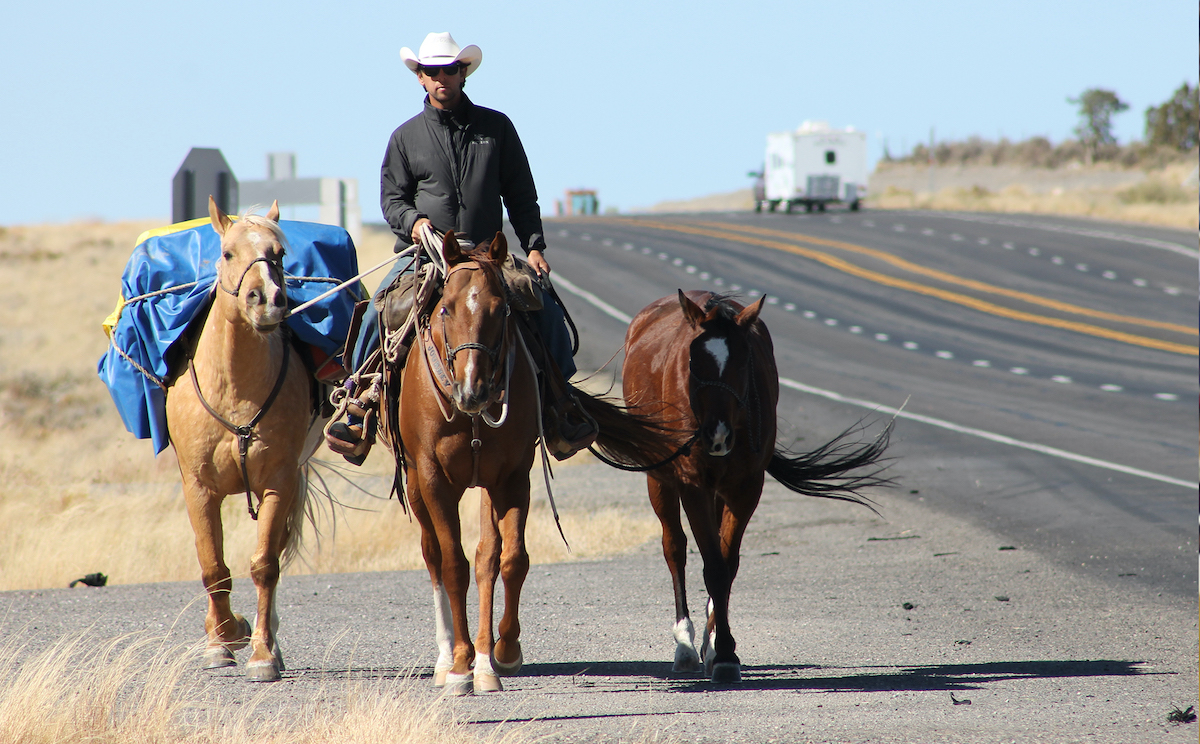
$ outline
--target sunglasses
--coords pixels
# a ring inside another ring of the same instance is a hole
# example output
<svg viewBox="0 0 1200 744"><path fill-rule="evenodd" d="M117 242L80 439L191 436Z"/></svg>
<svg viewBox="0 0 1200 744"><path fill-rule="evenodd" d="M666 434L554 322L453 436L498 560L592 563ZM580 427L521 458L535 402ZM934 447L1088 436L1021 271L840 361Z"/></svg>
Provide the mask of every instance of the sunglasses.
<svg viewBox="0 0 1200 744"><path fill-rule="evenodd" d="M419 70L429 77L434 78L440 73L444 73L449 76L456 75L462 69L463 65L457 62L452 64L443 66L429 66L423 65L419 67Z"/></svg>

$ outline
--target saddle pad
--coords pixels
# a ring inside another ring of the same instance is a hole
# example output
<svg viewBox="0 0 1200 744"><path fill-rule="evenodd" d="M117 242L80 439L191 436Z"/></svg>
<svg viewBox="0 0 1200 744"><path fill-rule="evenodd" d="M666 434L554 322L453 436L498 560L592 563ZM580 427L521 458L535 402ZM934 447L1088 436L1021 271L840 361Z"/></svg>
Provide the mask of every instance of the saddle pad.
<svg viewBox="0 0 1200 744"><path fill-rule="evenodd" d="M165 391L159 386L171 375L169 349L182 337L191 321L207 306L211 292L215 290L216 264L221 255L220 239L207 217L150 231L140 236L124 271L117 307L103 325L112 342L98 363L98 373L108 389L127 429L139 438L152 438L156 454L169 444L165 412ZM357 254L349 234L341 227L287 220L279 222L287 241L284 264L289 307L297 307L358 274ZM355 283L286 320L295 337L333 357L341 354L355 303L367 295L361 283Z"/></svg>

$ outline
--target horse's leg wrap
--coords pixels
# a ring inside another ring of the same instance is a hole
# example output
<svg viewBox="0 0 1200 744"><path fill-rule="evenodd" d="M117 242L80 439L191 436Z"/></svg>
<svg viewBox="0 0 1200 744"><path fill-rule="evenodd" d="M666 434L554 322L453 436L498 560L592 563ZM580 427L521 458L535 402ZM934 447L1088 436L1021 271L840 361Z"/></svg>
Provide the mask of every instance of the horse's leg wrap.
<svg viewBox="0 0 1200 744"><path fill-rule="evenodd" d="M493 659L489 656L477 655L474 670L474 692L496 692L504 690L499 675L492 665Z"/></svg>
<svg viewBox="0 0 1200 744"><path fill-rule="evenodd" d="M694 672L700 669L700 659L694 644L694 628L690 618L685 617L679 620L673 628L673 634L676 641L675 657L672 672Z"/></svg>

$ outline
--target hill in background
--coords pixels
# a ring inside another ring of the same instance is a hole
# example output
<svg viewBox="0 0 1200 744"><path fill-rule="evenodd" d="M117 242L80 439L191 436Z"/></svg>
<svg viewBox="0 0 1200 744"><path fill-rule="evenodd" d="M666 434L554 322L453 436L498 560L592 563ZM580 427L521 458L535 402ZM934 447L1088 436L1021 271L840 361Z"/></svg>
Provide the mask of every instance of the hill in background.
<svg viewBox="0 0 1200 744"><path fill-rule="evenodd" d="M1188 152L1139 143L1101 148L1089 165L1083 144L1072 139L1055 146L1042 136L1015 143L1004 140L991 142L975 137L962 142L942 142L931 149L921 144L905 157L880 159L870 177L867 208L910 209L1060 214L1197 229L1200 195L1197 183L1198 152L1195 148ZM754 208L751 188L686 200L665 201L635 212L743 211Z"/></svg>

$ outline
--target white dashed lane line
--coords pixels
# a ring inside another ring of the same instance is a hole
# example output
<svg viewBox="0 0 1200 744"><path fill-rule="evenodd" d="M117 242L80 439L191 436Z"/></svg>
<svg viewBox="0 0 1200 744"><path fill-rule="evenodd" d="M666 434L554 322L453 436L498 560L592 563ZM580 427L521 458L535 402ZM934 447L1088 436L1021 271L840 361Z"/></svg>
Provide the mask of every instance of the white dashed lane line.
<svg viewBox="0 0 1200 744"><path fill-rule="evenodd" d="M1165 284L1160 290L1171 296L1177 296L1182 293L1182 288ZM1099 275L1106 280L1115 281L1120 279L1119 274L1112 270L1105 270ZM1025 251L1034 258L1042 256L1042 249L1037 246L1028 246ZM1074 268L1081 273L1090 273L1091 268L1086 262L1074 263ZM1142 278L1134 278L1129 281L1135 286L1142 288L1149 288L1149 282ZM956 242L964 242L968 240L960 233L948 233L949 240ZM1065 266L1067 262L1062 256L1054 255L1049 259L1054 265ZM1001 244L1004 250L1017 251L1017 245L1010 241L1006 241ZM937 236L937 231L931 228L922 228L921 234L928 237ZM979 237L974 240L980 246L990 246L990 239L986 237ZM897 232L904 232L908 229L901 223L892 224L892 229ZM861 224L865 227L875 227L875 222L868 220L863 220Z"/></svg>
<svg viewBox="0 0 1200 744"><path fill-rule="evenodd" d="M1031 442L1015 439L1004 435L890 407L871 401L850 397L837 392L814 387L781 376L780 384L784 387L884 414L907 419L1006 445L1037 452L1050 456L1077 462L1195 490L1200 484L1091 457ZM632 318L608 304L593 294L575 285L560 274L557 281L563 288L587 301L602 312L627 325L631 322Z"/></svg>
<svg viewBox="0 0 1200 744"><path fill-rule="evenodd" d="M698 276L703 281L710 281L714 287L723 288L727 281L721 277L713 277L708 271L701 271L694 265L685 263L684 259L672 256L663 250L656 253L654 248L646 246L640 248L640 253L647 256L654 255L660 260L683 269L686 274ZM820 320L822 324L830 328L844 327L839 318L824 317L812 310L800 310L795 302L783 302L775 295L768 295L767 304L780 305L785 312L798 314L809 320ZM958 357L953 351L942 349L933 351L932 356L945 361L955 361ZM1006 369L1010 374L1037 379L1026 366L1013 366ZM1069 375L1055 374L1044 378L1059 384L1079 384ZM1180 395L1173 393L1160 392L1152 395L1157 400L1172 402L1180 400ZM974 367L984 369L996 368L990 359L974 359L969 363ZM1096 386L1106 392L1125 392L1125 387L1114 383L1107 383ZM869 335L879 343L890 343L893 336L884 332L876 332ZM900 343L901 347L910 351L921 351L919 342L908 340ZM851 334L860 335L867 333L861 325L844 326ZM745 291L750 298L761 297L762 290L751 288ZM624 243L621 247L624 251L631 252L639 250L633 243ZM727 291L737 293L743 290L742 285L734 283L728 286ZM602 245L612 246L616 244L614 239L602 239ZM610 307L609 315L625 317L622 313ZM559 237L570 237L570 230L559 230ZM582 240L592 240L591 235L585 233L578 236ZM1006 242L1003 247L1010 250L1016 249L1014 244ZM1039 249L1035 247L1029 247L1030 254L1037 255ZM1136 279L1134 283L1145 287L1145 280ZM902 225L896 225L892 227L900 232L906 228ZM873 222L864 219L863 226L874 226ZM594 304L600 299L589 296L588 301ZM1087 270L1087 264L1079 264L1082 270ZM986 244L986 239L980 239L980 244ZM1061 259L1054 256L1056 264Z"/></svg>

